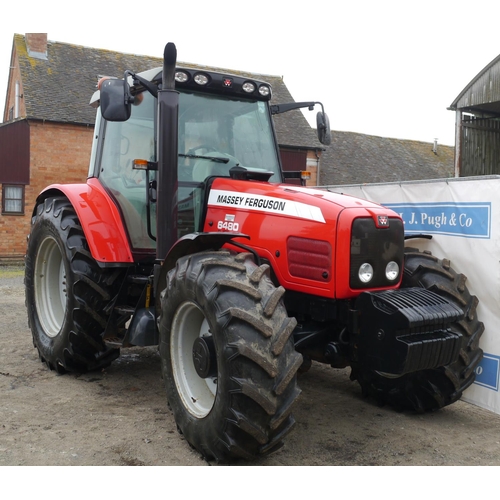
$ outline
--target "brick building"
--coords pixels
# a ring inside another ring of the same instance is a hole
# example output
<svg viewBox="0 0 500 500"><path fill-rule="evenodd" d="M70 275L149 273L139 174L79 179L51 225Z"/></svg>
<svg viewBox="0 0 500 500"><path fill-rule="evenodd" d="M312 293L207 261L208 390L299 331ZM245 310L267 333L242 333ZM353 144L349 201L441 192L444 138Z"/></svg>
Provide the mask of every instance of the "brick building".
<svg viewBox="0 0 500 500"><path fill-rule="evenodd" d="M25 35L14 35L8 84L3 122L0 126L0 178L2 210L0 216L0 260L19 259L24 255L32 211L36 197L43 188L52 183L84 183L88 169L95 116L95 110L88 105L99 75L122 76L126 68L138 72L162 65L161 59L49 41L46 33L29 33ZM311 170L313 175L310 184L316 185L318 167L323 148L299 109L275 117L275 124L284 168L290 170ZM294 102L281 77L223 70L270 82L273 89L273 103ZM179 64L190 67L200 67L190 64Z"/></svg>

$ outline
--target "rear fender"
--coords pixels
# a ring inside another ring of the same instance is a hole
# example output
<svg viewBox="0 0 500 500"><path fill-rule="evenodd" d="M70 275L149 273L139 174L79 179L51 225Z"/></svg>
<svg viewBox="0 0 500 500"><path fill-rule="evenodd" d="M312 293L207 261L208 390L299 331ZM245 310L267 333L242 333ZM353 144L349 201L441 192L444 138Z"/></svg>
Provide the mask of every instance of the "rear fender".
<svg viewBox="0 0 500 500"><path fill-rule="evenodd" d="M99 263L103 265L133 263L133 259L127 234L119 211L103 187L96 179L90 178L86 184L55 184L46 188L37 198L37 205L48 197L61 194L67 197L73 206L76 212L87 240L92 257Z"/></svg>

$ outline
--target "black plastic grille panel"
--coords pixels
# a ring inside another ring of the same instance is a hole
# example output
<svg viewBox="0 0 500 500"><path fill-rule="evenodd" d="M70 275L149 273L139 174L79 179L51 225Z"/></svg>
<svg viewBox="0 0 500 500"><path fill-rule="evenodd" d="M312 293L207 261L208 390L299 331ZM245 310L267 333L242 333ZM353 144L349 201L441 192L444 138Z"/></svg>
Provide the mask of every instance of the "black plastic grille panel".
<svg viewBox="0 0 500 500"><path fill-rule="evenodd" d="M404 249L404 230L401 219L390 218L388 228L377 228L372 218L360 218L354 220L352 227L350 258L350 288L355 289L378 288L392 286L399 282L399 278L394 281L389 281L384 274L387 263L394 260L399 266L402 273ZM374 275L370 283L364 283L359 280L358 271L363 262L371 264L374 270Z"/></svg>

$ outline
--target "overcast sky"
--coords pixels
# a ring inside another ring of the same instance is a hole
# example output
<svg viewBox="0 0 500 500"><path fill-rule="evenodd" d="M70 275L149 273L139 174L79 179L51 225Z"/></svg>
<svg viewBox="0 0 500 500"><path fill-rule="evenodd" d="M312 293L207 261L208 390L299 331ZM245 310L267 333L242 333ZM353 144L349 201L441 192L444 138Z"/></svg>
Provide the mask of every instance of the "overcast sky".
<svg viewBox="0 0 500 500"><path fill-rule="evenodd" d="M446 109L472 79L500 53L500 42L495 23L500 13L500 1L451 1L327 0L247 2L207 1L134 3L119 1L69 3L57 1L34 2L29 0L21 3L9 2L2 8L2 28L0 35L0 109L3 113L13 37L14 33L47 32L50 40L130 53L161 57L167 41L176 43L179 61L282 76L295 101L313 100L322 101L330 118L332 130L348 131L380 136L432 142L436 139L442 144L454 145L455 113ZM315 113L309 113L310 123L315 123Z"/></svg>

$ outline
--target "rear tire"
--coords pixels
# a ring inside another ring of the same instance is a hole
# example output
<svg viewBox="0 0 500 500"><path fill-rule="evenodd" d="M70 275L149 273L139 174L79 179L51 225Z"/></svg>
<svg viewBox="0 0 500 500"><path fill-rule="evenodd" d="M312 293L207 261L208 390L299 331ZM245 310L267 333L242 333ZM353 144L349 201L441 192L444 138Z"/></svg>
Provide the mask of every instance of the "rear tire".
<svg viewBox="0 0 500 500"><path fill-rule="evenodd" d="M438 409L453 403L461 397L464 390L472 384L475 379L475 369L482 358L483 353L479 346L479 340L484 330L484 324L478 320L476 310L479 300L470 294L465 284L467 277L452 270L449 259L439 260L429 252L422 252L413 248L405 248L405 266L402 287L421 287L437 293L461 308L464 312L464 317L461 321L451 324L451 331L462 334L462 345L458 360L446 366L430 370L424 370L395 378L388 378L374 371L364 369L360 366L353 368L351 378L359 381L365 395L373 396L381 404L390 404L401 410L409 409L419 412Z"/></svg>
<svg viewBox="0 0 500 500"><path fill-rule="evenodd" d="M28 321L33 337L34 345L38 350L40 358L51 369L61 373L68 371L80 373L108 366L119 354L119 349L109 349L100 337L105 328L108 317L106 309L112 299L111 293L118 271L108 271L100 268L91 255L80 223L73 207L65 197L52 197L37 206L28 243L25 270L25 287Z"/></svg>
<svg viewBox="0 0 500 500"><path fill-rule="evenodd" d="M302 363L302 356L295 351L291 334L296 324L295 319L288 317L282 301L283 287L275 288L269 277L269 266L255 266L250 254L235 254L225 251L201 253L179 259L176 268L168 273L167 286L162 295L160 323L160 351L163 375L168 400L179 429L189 443L207 459L221 461L238 458L250 460L277 450L282 446L284 437L295 423L290 410L300 393L296 383L296 374ZM196 352L193 356L193 344Z"/></svg>

